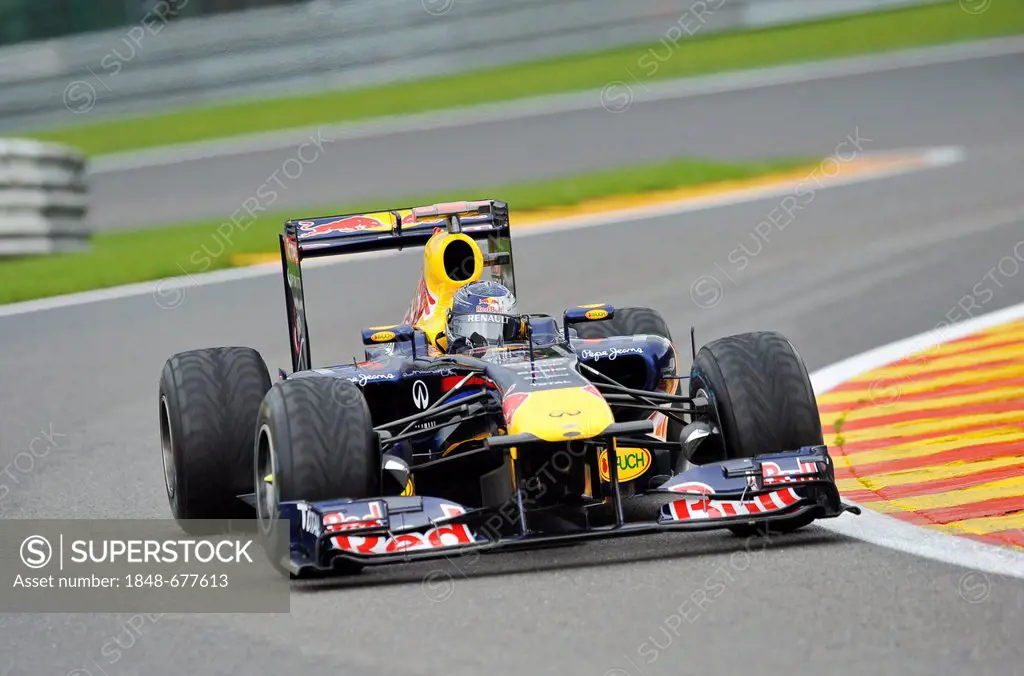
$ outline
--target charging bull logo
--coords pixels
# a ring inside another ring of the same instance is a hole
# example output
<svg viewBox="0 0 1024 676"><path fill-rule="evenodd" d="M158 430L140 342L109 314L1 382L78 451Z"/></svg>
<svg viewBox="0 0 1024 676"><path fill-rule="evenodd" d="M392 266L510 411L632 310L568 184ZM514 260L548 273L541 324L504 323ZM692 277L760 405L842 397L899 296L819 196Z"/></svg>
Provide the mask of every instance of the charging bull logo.
<svg viewBox="0 0 1024 676"><path fill-rule="evenodd" d="M491 297L485 297L480 299L476 308L477 312L500 313L504 310L504 305L499 298Z"/></svg>
<svg viewBox="0 0 1024 676"><path fill-rule="evenodd" d="M300 237L305 238L316 237L336 233L353 233L371 230L377 230L389 227L378 220L364 216L352 216L333 221L318 224L313 221L299 221L299 228Z"/></svg>

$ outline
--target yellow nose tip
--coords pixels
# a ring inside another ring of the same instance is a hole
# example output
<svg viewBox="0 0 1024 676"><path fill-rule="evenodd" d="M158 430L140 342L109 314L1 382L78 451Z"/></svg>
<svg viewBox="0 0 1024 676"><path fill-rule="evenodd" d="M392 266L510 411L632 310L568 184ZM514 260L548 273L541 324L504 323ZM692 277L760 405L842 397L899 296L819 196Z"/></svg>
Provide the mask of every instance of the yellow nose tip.
<svg viewBox="0 0 1024 676"><path fill-rule="evenodd" d="M530 433L544 441L559 441L591 438L603 432L614 420L610 408L598 392L578 387L571 387L531 392L513 413L509 422L509 434Z"/></svg>

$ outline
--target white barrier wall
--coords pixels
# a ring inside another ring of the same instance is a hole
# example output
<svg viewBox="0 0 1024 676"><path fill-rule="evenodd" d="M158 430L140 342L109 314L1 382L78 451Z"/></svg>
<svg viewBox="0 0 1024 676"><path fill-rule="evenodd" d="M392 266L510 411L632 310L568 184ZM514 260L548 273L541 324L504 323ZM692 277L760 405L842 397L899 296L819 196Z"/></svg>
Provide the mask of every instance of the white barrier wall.
<svg viewBox="0 0 1024 676"><path fill-rule="evenodd" d="M714 32L766 26L945 0L315 0L293 8L270 8L195 19L171 20L173 13L151 14L138 24L115 30L0 48L0 129L79 124L99 118L227 100L385 82L638 43L685 39Z"/></svg>
<svg viewBox="0 0 1024 676"><path fill-rule="evenodd" d="M88 205L85 158L75 150L63 146L22 139L0 139L0 256L34 254L83 249L88 245L89 234L84 221Z"/></svg>

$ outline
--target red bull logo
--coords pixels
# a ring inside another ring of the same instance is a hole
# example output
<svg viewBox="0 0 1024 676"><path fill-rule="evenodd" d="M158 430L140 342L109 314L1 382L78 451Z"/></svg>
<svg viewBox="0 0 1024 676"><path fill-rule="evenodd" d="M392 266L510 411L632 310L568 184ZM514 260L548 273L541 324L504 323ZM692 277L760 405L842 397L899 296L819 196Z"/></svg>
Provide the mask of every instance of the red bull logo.
<svg viewBox="0 0 1024 676"><path fill-rule="evenodd" d="M314 221L299 221L299 228L300 237L305 238L321 236L336 233L352 233L386 228L390 227L376 219L364 216L352 216L333 221L318 224Z"/></svg>
<svg viewBox="0 0 1024 676"><path fill-rule="evenodd" d="M479 312L502 313L503 309L503 305L500 299L491 297L486 297L479 300L476 310Z"/></svg>

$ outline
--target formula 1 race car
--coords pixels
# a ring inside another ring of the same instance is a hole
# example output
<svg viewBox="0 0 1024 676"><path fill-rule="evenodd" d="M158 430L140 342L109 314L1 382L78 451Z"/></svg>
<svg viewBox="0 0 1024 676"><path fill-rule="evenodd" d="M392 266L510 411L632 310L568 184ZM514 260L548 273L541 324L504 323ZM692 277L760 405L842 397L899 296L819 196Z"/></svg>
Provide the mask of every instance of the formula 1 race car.
<svg viewBox="0 0 1024 676"><path fill-rule="evenodd" d="M488 279L515 293L514 272L507 204L488 200L290 221L279 238L293 369L272 386L261 354L249 348L227 347L184 352L168 359L159 382L159 422L166 488L173 515L187 531L191 520L240 517L253 508L265 530L287 528L290 551L276 563L294 576L454 554L674 530L729 529L739 534L792 531L815 520L858 510L841 502L806 367L788 339L775 332L748 333L715 340L698 350L690 329L690 374L678 375L678 354L665 320L653 309L593 304L568 308L559 319L538 313L501 316L505 330L482 344L450 345L454 298L465 286ZM403 323L363 329L364 361L313 369L304 301L302 261L313 257L424 246L423 274ZM653 503L646 514L636 517L632 506Z"/></svg>

